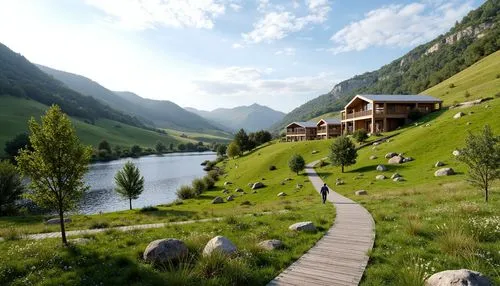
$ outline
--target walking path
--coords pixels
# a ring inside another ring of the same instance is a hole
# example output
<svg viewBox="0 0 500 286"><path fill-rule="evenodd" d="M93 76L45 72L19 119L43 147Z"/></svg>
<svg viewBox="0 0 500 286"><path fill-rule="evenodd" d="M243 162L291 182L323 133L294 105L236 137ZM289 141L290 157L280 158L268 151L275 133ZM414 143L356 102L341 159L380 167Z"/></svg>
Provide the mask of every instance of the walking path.
<svg viewBox="0 0 500 286"><path fill-rule="evenodd" d="M366 209L357 203L335 192L331 191L328 197L328 201L332 202L336 209L336 216L334 224L323 237L306 253L269 283L268 286L281 285L358 285L369 260L368 252L372 249L375 237L375 225L372 217ZM317 162L312 162L305 167L310 180L318 192L324 183L315 171L313 167Z"/></svg>

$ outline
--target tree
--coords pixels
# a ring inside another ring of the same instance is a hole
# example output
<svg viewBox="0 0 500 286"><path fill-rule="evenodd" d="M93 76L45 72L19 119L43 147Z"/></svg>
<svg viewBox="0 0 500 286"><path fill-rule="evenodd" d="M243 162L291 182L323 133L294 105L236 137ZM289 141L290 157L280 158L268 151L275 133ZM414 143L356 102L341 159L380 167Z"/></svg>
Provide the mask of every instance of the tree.
<svg viewBox="0 0 500 286"><path fill-rule="evenodd" d="M227 145L221 144L219 145L218 145L216 149L217 155L221 157L225 155L228 148L227 149Z"/></svg>
<svg viewBox="0 0 500 286"><path fill-rule="evenodd" d="M353 132L353 137L358 143L362 143L366 141L367 138L368 140L368 135L366 130L364 129L358 129Z"/></svg>
<svg viewBox="0 0 500 286"><path fill-rule="evenodd" d="M62 240L63 244L67 244L64 221L64 213L74 208L84 193L88 188L85 184L83 178L87 171L93 148L81 144L68 116L64 114L57 105L52 105L42 118L40 124L33 118L29 121L30 139L33 150L23 149L17 157L18 169L22 175L29 177L31 181L29 185L32 191L27 193L26 197L43 207L57 211L59 216Z"/></svg>
<svg viewBox="0 0 500 286"><path fill-rule="evenodd" d="M131 153L133 157L137 157L141 155L142 151L142 148L138 145L133 145L131 148Z"/></svg>
<svg viewBox="0 0 500 286"><path fill-rule="evenodd" d="M98 145L98 150L106 150L108 154L111 154L112 152L111 146L106 140L102 140Z"/></svg>
<svg viewBox="0 0 500 286"><path fill-rule="evenodd" d="M173 151L174 149L174 144L172 143L170 143L169 148L170 151Z"/></svg>
<svg viewBox="0 0 500 286"><path fill-rule="evenodd" d="M227 148L227 154L228 156L233 158L241 153L240 146L234 141L232 142L231 142Z"/></svg>
<svg viewBox="0 0 500 286"><path fill-rule="evenodd" d="M236 135L235 136L234 140L238 145L240 147L240 151L242 152L247 151L251 149L250 142L249 138L244 129L240 129Z"/></svg>
<svg viewBox="0 0 500 286"><path fill-rule="evenodd" d="M178 150L182 152L186 150L186 145L182 143L180 144L179 144L177 148L178 148Z"/></svg>
<svg viewBox="0 0 500 286"><path fill-rule="evenodd" d="M292 171L297 173L297 174L305 168L305 162L302 156L297 154L296 154L292 156L289 161L289 166Z"/></svg>
<svg viewBox="0 0 500 286"><path fill-rule="evenodd" d="M475 135L470 132L465 141L465 147L459 150L458 160L464 163L468 166L468 181L473 185L478 187L484 191L485 195L485 201L488 202L488 196L489 188L494 180L500 178L500 143L499 136L495 136L492 132L490 127L487 124L480 135Z"/></svg>
<svg viewBox="0 0 500 286"><path fill-rule="evenodd" d="M0 216L8 214L14 207L15 201L19 199L24 189L19 175L14 165L7 161L0 161Z"/></svg>
<svg viewBox="0 0 500 286"><path fill-rule="evenodd" d="M129 200L130 211L132 209L132 200L137 199L144 189L144 177L140 175L140 171L132 162L128 161L121 170L118 171L114 177L116 186L115 191L123 197Z"/></svg>
<svg viewBox="0 0 500 286"><path fill-rule="evenodd" d="M31 145L30 143L28 134L24 133L23 133L16 135L13 139L6 142L4 150L6 154L13 158L13 157L17 156L19 151L23 148L27 149L31 149Z"/></svg>
<svg viewBox="0 0 500 286"><path fill-rule="evenodd" d="M349 166L355 164L357 156L357 151L353 142L348 138L344 136L340 136L335 139L331 146L330 160L334 166L341 166L342 170L342 174L344 171L344 166Z"/></svg>
<svg viewBox="0 0 500 286"><path fill-rule="evenodd" d="M161 141L157 141L156 145L155 146L156 152L159 154L161 154L165 152L166 150L166 146Z"/></svg>

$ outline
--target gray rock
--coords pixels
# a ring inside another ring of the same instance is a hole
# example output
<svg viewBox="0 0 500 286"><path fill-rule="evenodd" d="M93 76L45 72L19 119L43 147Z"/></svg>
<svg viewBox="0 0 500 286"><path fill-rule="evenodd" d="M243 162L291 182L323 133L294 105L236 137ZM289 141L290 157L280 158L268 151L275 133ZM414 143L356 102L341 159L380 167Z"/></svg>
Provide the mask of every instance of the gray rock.
<svg viewBox="0 0 500 286"><path fill-rule="evenodd" d="M234 195L229 195L231 196L228 196L226 200L229 201L233 201L235 197Z"/></svg>
<svg viewBox="0 0 500 286"><path fill-rule="evenodd" d="M280 197L286 196L287 194L283 192L280 192L280 194L279 192L277 196Z"/></svg>
<svg viewBox="0 0 500 286"><path fill-rule="evenodd" d="M386 159L389 159L393 157L398 155L398 154L394 152L389 152L391 153L387 153L385 156Z"/></svg>
<svg viewBox="0 0 500 286"><path fill-rule="evenodd" d="M285 182L284 181L279 184L284 185L285 185Z"/></svg>
<svg viewBox="0 0 500 286"><path fill-rule="evenodd" d="M222 236L217 236L213 238L206 244L206 245L203 251L203 256L209 256L215 251L222 253L227 255L235 253L237 251L237 247L228 239Z"/></svg>
<svg viewBox="0 0 500 286"><path fill-rule="evenodd" d="M386 178L386 176L384 175L377 175L376 178L378 180L385 180Z"/></svg>
<svg viewBox="0 0 500 286"><path fill-rule="evenodd" d="M392 180L395 182L399 182L404 181L406 180L402 177L397 177Z"/></svg>
<svg viewBox="0 0 500 286"><path fill-rule="evenodd" d="M217 196L218 197L216 197L212 200L212 204L216 204L223 203L224 201L222 198Z"/></svg>
<svg viewBox="0 0 500 286"><path fill-rule="evenodd" d="M296 223L290 226L289 227L290 230L299 231L316 231L316 227L314 225L311 221L306 221L308 222L302 222Z"/></svg>
<svg viewBox="0 0 500 286"><path fill-rule="evenodd" d="M339 185L343 185L344 183L344 181L339 178L338 179L337 177L336 182L337 187Z"/></svg>
<svg viewBox="0 0 500 286"><path fill-rule="evenodd" d="M380 142L375 142L371 145L376 146L380 144Z"/></svg>
<svg viewBox="0 0 500 286"><path fill-rule="evenodd" d="M258 244L257 246L260 248L267 250L272 250L279 249L283 247L283 242L280 240L274 239L270 239L272 240L266 240L259 243Z"/></svg>
<svg viewBox="0 0 500 286"><path fill-rule="evenodd" d="M425 285L428 286L493 286L492 282L488 278L482 274L478 272L466 269L461 269L459 270L448 270L436 273L431 276L426 280Z"/></svg>
<svg viewBox="0 0 500 286"><path fill-rule="evenodd" d="M370 160L374 160L378 158L377 156L373 155L369 157Z"/></svg>
<svg viewBox="0 0 500 286"><path fill-rule="evenodd" d="M461 112L456 113L453 117L455 119L461 118L461 117L465 116L465 113Z"/></svg>
<svg viewBox="0 0 500 286"><path fill-rule="evenodd" d="M47 219L46 224L60 224L60 219L58 218L53 218L48 220ZM69 218L65 218L63 219L64 223L70 223L73 221Z"/></svg>
<svg viewBox="0 0 500 286"><path fill-rule="evenodd" d="M430 127L432 125L428 123L423 126L427 127Z"/></svg>
<svg viewBox="0 0 500 286"><path fill-rule="evenodd" d="M260 182L257 182L253 184L251 188L254 189L252 190L259 189L265 187L265 186L264 184Z"/></svg>
<svg viewBox="0 0 500 286"><path fill-rule="evenodd" d="M455 150L451 153L455 156L459 156L460 155L460 151L456 150Z"/></svg>
<svg viewBox="0 0 500 286"><path fill-rule="evenodd" d="M230 191L226 189L225 189L221 192L225 194L231 193L230 192Z"/></svg>
<svg viewBox="0 0 500 286"><path fill-rule="evenodd" d="M238 188L234 190L236 191L234 192L243 193L244 191L244 190L240 188Z"/></svg>
<svg viewBox="0 0 500 286"><path fill-rule="evenodd" d="M180 240L172 238L156 240L150 243L146 248L143 254L143 259L148 262L157 263L167 263L173 261L178 260L188 255L188 249L186 245Z"/></svg>
<svg viewBox="0 0 500 286"><path fill-rule="evenodd" d="M383 165L378 165L376 168L377 171L387 171L387 168Z"/></svg>
<svg viewBox="0 0 500 286"><path fill-rule="evenodd" d="M388 160L388 164L399 164L403 163L404 158L400 156L395 156L393 157Z"/></svg>
<svg viewBox="0 0 500 286"><path fill-rule="evenodd" d="M300 189L304 186L301 184L297 184L296 187L298 189Z"/></svg>
<svg viewBox="0 0 500 286"><path fill-rule="evenodd" d="M284 182L285 181L290 181L294 179L289 178L285 178Z"/></svg>
<svg viewBox="0 0 500 286"><path fill-rule="evenodd" d="M435 164L435 167L440 167L445 165L443 162L439 161L438 160Z"/></svg>
<svg viewBox="0 0 500 286"><path fill-rule="evenodd" d="M434 175L437 176L445 176L454 175L455 173L453 169L451 168L442 168L435 171Z"/></svg>
<svg viewBox="0 0 500 286"><path fill-rule="evenodd" d="M314 150L310 153L315 154L319 153L319 151L315 150Z"/></svg>
<svg viewBox="0 0 500 286"><path fill-rule="evenodd" d="M391 179L393 179L401 177L402 176L398 173L394 173L393 175L392 173Z"/></svg>
<svg viewBox="0 0 500 286"><path fill-rule="evenodd" d="M367 195L367 191L363 190L359 190L355 192L355 195L361 196L359 195Z"/></svg>
<svg viewBox="0 0 500 286"><path fill-rule="evenodd" d="M472 123L471 122L467 122L466 125L471 125Z"/></svg>
<svg viewBox="0 0 500 286"><path fill-rule="evenodd" d="M407 157L403 158L403 164L405 162L409 162L414 160L414 158L412 157Z"/></svg>
<svg viewBox="0 0 500 286"><path fill-rule="evenodd" d="M224 186L232 185L232 182L226 181L224 184Z"/></svg>

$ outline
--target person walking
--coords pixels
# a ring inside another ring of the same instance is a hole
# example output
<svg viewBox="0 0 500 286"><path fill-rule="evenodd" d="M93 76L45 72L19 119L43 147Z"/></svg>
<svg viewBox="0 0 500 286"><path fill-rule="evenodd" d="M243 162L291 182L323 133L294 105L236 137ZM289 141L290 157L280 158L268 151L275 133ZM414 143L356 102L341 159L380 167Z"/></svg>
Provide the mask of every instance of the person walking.
<svg viewBox="0 0 500 286"><path fill-rule="evenodd" d="M323 205L324 204L325 204L327 197L327 196L329 193L329 189L326 184L326 182L321 189L320 192L322 196Z"/></svg>

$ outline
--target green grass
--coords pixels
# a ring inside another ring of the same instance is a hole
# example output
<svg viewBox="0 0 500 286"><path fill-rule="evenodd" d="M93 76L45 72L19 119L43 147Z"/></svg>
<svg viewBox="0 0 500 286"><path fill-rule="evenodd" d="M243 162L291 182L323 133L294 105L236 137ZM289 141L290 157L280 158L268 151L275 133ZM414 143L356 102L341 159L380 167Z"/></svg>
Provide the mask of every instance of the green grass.
<svg viewBox="0 0 500 286"><path fill-rule="evenodd" d="M333 111L335 112L331 112L324 114L321 115L311 119L308 121L317 122L322 119L335 118L341 119L340 118L340 112L338 111Z"/></svg>
<svg viewBox="0 0 500 286"><path fill-rule="evenodd" d="M182 141L196 143L200 141L204 142L208 142L229 143L232 139L233 135L222 131L212 130L207 130L206 133L192 132L186 132L177 130L169 129L164 129L167 133L176 138L177 140ZM188 137L181 137L182 133L183 134Z"/></svg>

